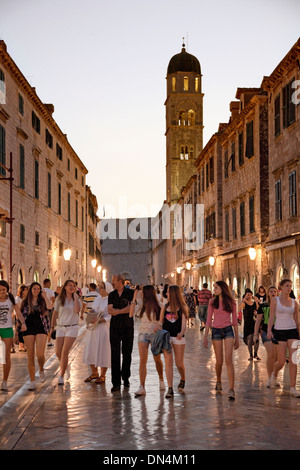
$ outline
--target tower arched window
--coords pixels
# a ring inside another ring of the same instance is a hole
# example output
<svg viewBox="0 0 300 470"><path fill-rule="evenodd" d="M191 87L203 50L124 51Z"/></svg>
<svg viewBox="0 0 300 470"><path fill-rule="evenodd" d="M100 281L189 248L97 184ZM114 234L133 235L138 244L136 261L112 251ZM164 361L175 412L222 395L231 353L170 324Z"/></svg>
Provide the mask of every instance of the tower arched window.
<svg viewBox="0 0 300 470"><path fill-rule="evenodd" d="M174 77L172 77L172 91L175 92L176 90L176 78Z"/></svg>
<svg viewBox="0 0 300 470"><path fill-rule="evenodd" d="M183 87L184 91L188 91L189 87L189 80L187 76L185 76L183 80Z"/></svg>
<svg viewBox="0 0 300 470"><path fill-rule="evenodd" d="M195 125L195 114L194 110L189 110L188 113L188 125L191 126Z"/></svg>
<svg viewBox="0 0 300 470"><path fill-rule="evenodd" d="M183 160L189 160L194 158L194 146L182 145L180 149L180 159Z"/></svg>
<svg viewBox="0 0 300 470"><path fill-rule="evenodd" d="M178 124L181 125L185 125L186 121L185 120L185 112L183 111L179 111L179 115Z"/></svg>
<svg viewBox="0 0 300 470"><path fill-rule="evenodd" d="M195 92L199 92L199 77L196 77L195 80Z"/></svg>

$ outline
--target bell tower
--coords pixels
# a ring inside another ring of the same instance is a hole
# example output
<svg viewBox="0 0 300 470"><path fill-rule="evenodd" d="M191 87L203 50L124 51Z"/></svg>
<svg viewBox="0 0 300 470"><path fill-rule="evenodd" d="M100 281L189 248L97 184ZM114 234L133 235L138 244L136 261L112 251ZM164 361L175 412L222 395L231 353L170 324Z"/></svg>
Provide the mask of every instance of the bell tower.
<svg viewBox="0 0 300 470"><path fill-rule="evenodd" d="M194 164L196 159L203 147L203 97L201 83L201 71L200 64L197 58L186 52L185 44L183 43L181 52L172 57L169 63L167 71L167 97L165 102L166 110L166 183L167 192L166 199L169 204L176 203L181 196L181 190L186 184L190 177L195 174L195 168Z"/></svg>

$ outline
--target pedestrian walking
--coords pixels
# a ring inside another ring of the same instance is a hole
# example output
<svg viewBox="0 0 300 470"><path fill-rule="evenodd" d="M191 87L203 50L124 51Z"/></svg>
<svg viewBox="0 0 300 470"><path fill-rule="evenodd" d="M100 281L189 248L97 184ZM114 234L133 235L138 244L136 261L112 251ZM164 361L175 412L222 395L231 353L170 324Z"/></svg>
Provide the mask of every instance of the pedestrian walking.
<svg viewBox="0 0 300 470"><path fill-rule="evenodd" d="M270 307L270 315L267 335L269 339L273 338L277 345L277 360L274 365L274 371L271 376L271 387L275 387L279 371L282 369L286 361L286 352L288 347L289 354L290 394L296 397L300 397L300 392L296 389L297 367L297 351L299 336L299 322L298 317L299 309L297 301L289 296L292 289L292 281L288 279L284 279L280 283L281 292L280 296L272 299ZM274 324L274 332L272 330Z"/></svg>
<svg viewBox="0 0 300 470"><path fill-rule="evenodd" d="M203 289L199 290L198 295L198 305L199 303L198 311L198 315L201 323L200 327L200 331L204 330L206 322L209 302L212 298L212 294L210 290L208 289L208 285L209 284L205 283L203 285Z"/></svg>
<svg viewBox="0 0 300 470"><path fill-rule="evenodd" d="M146 394L145 384L147 372L148 349L150 344L152 345L155 337L156 331L161 328L160 318L161 306L158 301L155 289L152 285L144 285L142 292L142 303L140 315L140 321L138 339L138 343L140 362L139 371L140 385L138 389L135 393L135 396L141 396ZM160 354L153 356L158 374L159 376L160 390L164 390L165 388L163 377L163 364L161 360ZM130 307L130 316L133 317L135 313L134 313L138 295L138 291L135 291L132 303Z"/></svg>
<svg viewBox="0 0 300 470"><path fill-rule="evenodd" d="M19 352L26 352L26 349L24 343L22 328L21 329L22 324L19 320L17 323L17 337L19 348ZM21 304L22 300L24 300L27 294L28 290L28 289L27 285L23 284L19 287L17 295L15 298L15 303L17 304Z"/></svg>
<svg viewBox="0 0 300 470"><path fill-rule="evenodd" d="M45 278L43 282L43 291L46 292L47 296L51 303L52 307L52 308L48 310L48 315L50 323L51 325L53 312L53 307L55 299L55 294L53 290L51 288L51 281L49 278ZM47 343L47 347L51 347L54 346L51 336L51 332L48 333Z"/></svg>
<svg viewBox="0 0 300 470"><path fill-rule="evenodd" d="M217 378L216 389L218 392L222 390L222 383L221 378L222 374L223 358L225 355L225 362L227 369L229 387L228 398L235 400L234 383L233 349L238 349L239 345L238 326L236 308L236 303L232 296L229 286L223 281L217 281L214 285L214 292L215 298L210 300L208 308L206 325L205 327L203 344L207 349L208 345L208 332L212 326L212 340L216 361L216 374Z"/></svg>
<svg viewBox="0 0 300 470"><path fill-rule="evenodd" d="M260 285L262 286L259 286L258 292L256 293L254 298L255 300L258 304L262 304L262 303L267 301L267 292L264 286Z"/></svg>
<svg viewBox="0 0 300 470"><path fill-rule="evenodd" d="M5 346L5 364L3 364L3 378L1 386L1 390L6 391L8 390L7 382L11 368L11 351L14 335L12 317L13 319L13 312L15 311L17 319L21 324L21 329L23 333L26 329L26 327L24 318L20 311L19 304L16 304L14 297L10 292L9 285L6 280L0 280L0 339L4 342Z"/></svg>
<svg viewBox="0 0 300 470"><path fill-rule="evenodd" d="M89 292L83 296L82 301L82 306L80 316L81 319L85 318L84 317L84 313L88 313L90 311L91 307L91 306L96 298L99 297L99 293L96 291L97 287L95 283L90 283L89 286Z"/></svg>
<svg viewBox="0 0 300 470"><path fill-rule="evenodd" d="M74 280L66 280L59 295L55 300L51 328L51 333L53 332L56 326L56 355L60 363L60 369L58 381L58 385L63 385L65 372L67 380L70 378L69 353L78 335L79 316L80 310L79 296L76 292L76 286Z"/></svg>
<svg viewBox="0 0 300 470"><path fill-rule="evenodd" d="M111 391L116 392L120 390L121 382L122 377L124 386L127 389L130 385L129 379L131 374L131 359L133 346L134 332L134 322L133 318L129 317L129 313L130 305L133 299L134 291L125 287L125 279L121 274L113 275L112 282L114 289L108 296L108 312L111 316L110 327L111 359L112 387ZM122 347L122 366L121 363L121 345Z"/></svg>
<svg viewBox="0 0 300 470"><path fill-rule="evenodd" d="M190 287L186 292L184 295L185 302L188 308L188 325L194 326L193 325L193 319L195 318L196 312L196 302L192 287Z"/></svg>
<svg viewBox="0 0 300 470"><path fill-rule="evenodd" d="M185 386L185 371L184 356L186 340L185 337L186 326L189 314L187 306L179 286L175 285L168 286L167 297L168 302L161 308L160 321L162 324L162 329L169 332L170 336L170 340L172 348L170 353L165 350L163 351L165 362L166 375L168 387L166 398L170 398L174 396L173 385L173 352L174 350L175 363L180 376L180 381L178 385L178 391L183 393Z"/></svg>
<svg viewBox="0 0 300 470"><path fill-rule="evenodd" d="M37 282L33 282L29 288L26 297L21 304L20 309L25 321L27 329L23 332L23 336L27 352L28 368L30 379L29 390L35 390L36 386L35 377L35 353L37 357L39 368L39 375L41 383L45 381L44 365L45 361L45 348L48 334L50 327L50 323L48 315L48 311L52 306L45 292L43 292L41 285Z"/></svg>
<svg viewBox="0 0 300 470"><path fill-rule="evenodd" d="M254 335L253 339L256 344L259 340L259 334L260 334L262 342L265 348L267 354L266 363L266 367L268 376L267 387L269 388L271 385L271 376L274 371L274 365L277 359L277 349L275 344L267 337L268 325L270 314L270 306L272 298L277 297L278 293L277 288L273 286L270 286L267 293L267 300L259 305L255 324Z"/></svg>
<svg viewBox="0 0 300 470"><path fill-rule="evenodd" d="M87 328L86 339L83 355L83 363L88 364L91 368L91 375L85 379L85 382L90 382L95 381L95 383L100 384L105 383L107 369L111 367L111 352L109 332L111 317L108 312L108 296L113 290L112 285L108 282L100 282L99 287L99 295L93 302L91 311L95 312L97 315L93 323L88 324ZM98 369L100 367L100 374L99 376Z"/></svg>
<svg viewBox="0 0 300 470"><path fill-rule="evenodd" d="M243 329L243 339L248 348L249 354L249 361L253 361L253 358L260 361L257 353L259 348L259 342L254 342L254 329L256 320L256 316L258 308L258 304L253 298L253 294L250 289L246 289L242 302L238 309L243 311L244 326Z"/></svg>

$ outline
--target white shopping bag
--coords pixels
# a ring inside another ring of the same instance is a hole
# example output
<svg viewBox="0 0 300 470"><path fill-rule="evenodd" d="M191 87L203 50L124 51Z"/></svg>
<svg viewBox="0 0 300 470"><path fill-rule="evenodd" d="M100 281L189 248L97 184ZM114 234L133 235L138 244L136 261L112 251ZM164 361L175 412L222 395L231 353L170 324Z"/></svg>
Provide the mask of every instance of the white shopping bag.
<svg viewBox="0 0 300 470"><path fill-rule="evenodd" d="M4 342L0 339L0 364L6 364L6 347Z"/></svg>

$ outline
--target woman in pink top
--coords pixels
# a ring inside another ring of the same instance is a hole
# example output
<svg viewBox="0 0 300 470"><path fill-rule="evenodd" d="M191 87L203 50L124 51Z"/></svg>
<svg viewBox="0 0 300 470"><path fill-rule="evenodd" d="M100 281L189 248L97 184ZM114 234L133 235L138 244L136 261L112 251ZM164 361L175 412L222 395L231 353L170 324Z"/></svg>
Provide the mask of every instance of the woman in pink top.
<svg viewBox="0 0 300 470"><path fill-rule="evenodd" d="M216 358L216 366L215 364L217 379L216 390L221 392L222 388L221 378L223 362L223 343L225 351L225 361L227 369L229 386L228 399L235 399L234 384L233 349L237 349L239 346L238 325L236 307L236 303L232 297L231 292L227 284L223 281L217 281L214 285L214 291L215 297L209 302L207 318L204 335L204 347L208 348L208 333L210 326L212 330L212 342Z"/></svg>

